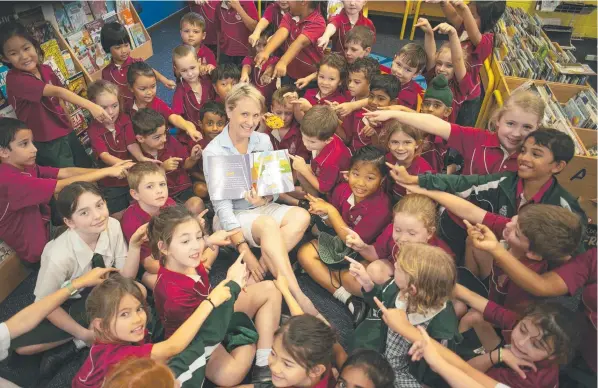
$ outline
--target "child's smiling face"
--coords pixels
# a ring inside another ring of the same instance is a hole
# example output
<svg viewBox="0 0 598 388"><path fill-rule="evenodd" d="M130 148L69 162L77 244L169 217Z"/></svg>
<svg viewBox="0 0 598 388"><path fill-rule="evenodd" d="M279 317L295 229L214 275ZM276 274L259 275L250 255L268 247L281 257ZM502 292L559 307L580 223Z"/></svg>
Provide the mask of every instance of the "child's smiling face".
<svg viewBox="0 0 598 388"><path fill-rule="evenodd" d="M341 81L341 76L339 70L333 67L326 65L322 65L319 69L317 77L318 88L320 92L321 97L329 96L337 91L340 85Z"/></svg>
<svg viewBox="0 0 598 388"><path fill-rule="evenodd" d="M389 138L388 142L388 146L389 150L398 162L398 163L407 167L411 165L416 153L418 145L415 139L414 139L406 133L402 131L395 131Z"/></svg>
<svg viewBox="0 0 598 388"><path fill-rule="evenodd" d="M348 183L357 202L358 202L368 197L376 192L380 187L383 177L378 167L373 162L360 161L354 163L349 172Z"/></svg>
<svg viewBox="0 0 598 388"><path fill-rule="evenodd" d="M226 125L226 117L213 112L206 112L202 120L202 130L205 136L211 139L215 138L219 134L221 133Z"/></svg>
<svg viewBox="0 0 598 388"><path fill-rule="evenodd" d="M392 75L396 77L400 81L401 85L404 85L411 81L418 73L417 68L412 66L408 64L407 58L403 55L396 55L392 63L391 67L391 71Z"/></svg>
<svg viewBox="0 0 598 388"><path fill-rule="evenodd" d="M147 319L147 314L141 302L131 294L126 294L120 301L116 314L111 324L111 330L116 338L122 342L135 343L141 342L144 338Z"/></svg>
<svg viewBox="0 0 598 388"><path fill-rule="evenodd" d="M155 77L150 77L143 75L139 75L135 80L132 89L136 102L137 102L146 106L150 104L155 97L156 93L156 88L157 86Z"/></svg>

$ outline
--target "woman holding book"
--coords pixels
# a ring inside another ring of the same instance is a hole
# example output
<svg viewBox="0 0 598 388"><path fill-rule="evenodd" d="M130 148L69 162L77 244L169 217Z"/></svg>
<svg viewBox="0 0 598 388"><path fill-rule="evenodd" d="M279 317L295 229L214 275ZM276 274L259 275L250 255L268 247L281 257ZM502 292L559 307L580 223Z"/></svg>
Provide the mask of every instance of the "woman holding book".
<svg viewBox="0 0 598 388"><path fill-rule="evenodd" d="M275 203L278 195L261 197L253 189L245 193L244 199L228 200L212 200L216 216L214 223L214 229L234 230L238 232L231 238L239 253L245 252L245 260L251 275L250 281L258 282L264 279L268 270L276 277L283 274L288 280L290 289L304 311L313 315L319 314L313 304L301 290L291 267L288 253L300 240L309 225L310 214L302 208ZM265 100L262 94L253 86L244 83L235 85L226 97L225 106L229 122L222 132L212 140L203 152L203 165L206 181L210 185L210 156L239 155L273 150L269 136L255 131L261 121L265 106ZM261 248L261 259L257 259L251 250L251 248Z"/></svg>

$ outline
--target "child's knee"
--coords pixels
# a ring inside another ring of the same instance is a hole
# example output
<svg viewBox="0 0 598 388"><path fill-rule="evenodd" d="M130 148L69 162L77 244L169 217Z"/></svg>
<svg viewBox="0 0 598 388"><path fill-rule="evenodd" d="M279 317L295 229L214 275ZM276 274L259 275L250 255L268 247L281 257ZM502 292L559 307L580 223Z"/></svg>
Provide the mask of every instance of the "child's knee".
<svg viewBox="0 0 598 388"><path fill-rule="evenodd" d="M205 199L207 198L209 193L208 190L207 184L204 182L196 182L193 186L193 191L196 196Z"/></svg>
<svg viewBox="0 0 598 388"><path fill-rule="evenodd" d="M282 301L282 295L281 293L275 285L273 281L269 280L266 281L262 281L261 283L265 285L264 286L263 292L267 295L268 299L272 301L273 299L274 301L278 300Z"/></svg>
<svg viewBox="0 0 598 388"><path fill-rule="evenodd" d="M317 257L317 252L314 246L313 244L312 246L313 241L304 244L300 247L297 253L297 256L298 260L302 266L307 263L308 263L316 257Z"/></svg>

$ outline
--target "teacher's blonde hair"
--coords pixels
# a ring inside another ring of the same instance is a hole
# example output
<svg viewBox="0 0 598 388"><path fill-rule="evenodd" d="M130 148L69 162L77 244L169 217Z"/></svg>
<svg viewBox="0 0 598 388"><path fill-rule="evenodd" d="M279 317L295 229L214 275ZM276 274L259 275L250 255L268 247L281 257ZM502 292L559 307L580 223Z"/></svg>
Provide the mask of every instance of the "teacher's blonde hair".
<svg viewBox="0 0 598 388"><path fill-rule="evenodd" d="M241 99L248 98L253 100L259 105L262 112L266 111L265 110L265 99L261 92L253 86L247 83L236 83L232 88L226 97L225 102L225 106L227 111L231 111L235 109L238 103Z"/></svg>

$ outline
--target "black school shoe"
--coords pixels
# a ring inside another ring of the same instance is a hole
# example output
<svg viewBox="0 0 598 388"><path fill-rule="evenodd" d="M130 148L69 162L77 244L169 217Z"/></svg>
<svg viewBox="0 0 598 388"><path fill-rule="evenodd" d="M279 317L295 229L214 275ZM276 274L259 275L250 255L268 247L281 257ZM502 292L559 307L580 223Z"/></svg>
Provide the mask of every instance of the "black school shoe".
<svg viewBox="0 0 598 388"><path fill-rule="evenodd" d="M262 383L269 382L273 379L272 378L271 372L269 366L254 366L252 371L251 382L253 384L257 384Z"/></svg>
<svg viewBox="0 0 598 388"><path fill-rule="evenodd" d="M51 377L65 364L75 357L78 351L73 341L72 340L62 345L44 352L40 365L40 378L45 379Z"/></svg>
<svg viewBox="0 0 598 388"><path fill-rule="evenodd" d="M351 296L345 304L351 313L354 329L362 322L363 322L366 317L368 309L368 306L365 301L361 298L355 296ZM350 305L352 305L352 313L351 310Z"/></svg>

